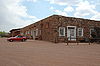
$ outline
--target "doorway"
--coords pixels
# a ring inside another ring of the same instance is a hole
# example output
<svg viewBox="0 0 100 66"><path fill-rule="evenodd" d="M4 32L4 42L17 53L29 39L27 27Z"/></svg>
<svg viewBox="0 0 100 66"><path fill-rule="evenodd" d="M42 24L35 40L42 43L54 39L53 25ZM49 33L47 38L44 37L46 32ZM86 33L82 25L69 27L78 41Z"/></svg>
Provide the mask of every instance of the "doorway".
<svg viewBox="0 0 100 66"><path fill-rule="evenodd" d="M72 41L76 41L76 26L67 26L67 36L68 40Z"/></svg>

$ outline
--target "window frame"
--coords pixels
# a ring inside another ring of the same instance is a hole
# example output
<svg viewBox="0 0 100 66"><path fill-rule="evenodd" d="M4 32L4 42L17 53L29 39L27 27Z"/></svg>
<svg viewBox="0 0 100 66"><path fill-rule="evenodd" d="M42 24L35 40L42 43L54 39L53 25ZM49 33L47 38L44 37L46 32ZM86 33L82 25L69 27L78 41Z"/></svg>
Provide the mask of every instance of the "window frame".
<svg viewBox="0 0 100 66"><path fill-rule="evenodd" d="M59 36L65 36L65 27L59 27ZM63 29L63 35L61 35L61 31L60 33L61 29Z"/></svg>
<svg viewBox="0 0 100 66"><path fill-rule="evenodd" d="M78 35L79 37L83 37L83 28L78 28ZM81 31L81 36L79 33L80 29Z"/></svg>
<svg viewBox="0 0 100 66"><path fill-rule="evenodd" d="M93 37L91 36L92 32L93 30L94 32L94 28L90 28L90 37Z"/></svg>

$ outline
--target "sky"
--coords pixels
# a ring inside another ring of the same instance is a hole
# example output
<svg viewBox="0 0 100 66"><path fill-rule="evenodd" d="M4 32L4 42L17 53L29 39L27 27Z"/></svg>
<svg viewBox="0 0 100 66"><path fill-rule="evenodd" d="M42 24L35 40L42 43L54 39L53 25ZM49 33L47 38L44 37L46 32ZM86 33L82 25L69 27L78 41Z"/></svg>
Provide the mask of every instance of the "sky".
<svg viewBox="0 0 100 66"><path fill-rule="evenodd" d="M49 16L53 15L53 14L66 16L69 17L83 18L86 19L96 20L100 21L100 0L0 0L0 31L4 31L9 32L9 30L13 29L22 28L33 23L38 21Z"/></svg>

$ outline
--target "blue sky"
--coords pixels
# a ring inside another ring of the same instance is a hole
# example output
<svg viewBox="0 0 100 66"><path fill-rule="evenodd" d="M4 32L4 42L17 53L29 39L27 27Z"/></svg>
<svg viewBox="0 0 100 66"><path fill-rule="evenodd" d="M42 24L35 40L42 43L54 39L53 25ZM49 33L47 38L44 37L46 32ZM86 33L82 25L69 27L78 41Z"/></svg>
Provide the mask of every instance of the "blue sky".
<svg viewBox="0 0 100 66"><path fill-rule="evenodd" d="M12 29L17 28L21 28L25 26L33 23L47 17L52 15L54 14L61 15L69 17L74 17L88 19L95 20L99 20L100 22L100 0L5 0L7 1L3 0L0 0L0 19L1 17L0 22L0 31L7 31L7 32Z"/></svg>

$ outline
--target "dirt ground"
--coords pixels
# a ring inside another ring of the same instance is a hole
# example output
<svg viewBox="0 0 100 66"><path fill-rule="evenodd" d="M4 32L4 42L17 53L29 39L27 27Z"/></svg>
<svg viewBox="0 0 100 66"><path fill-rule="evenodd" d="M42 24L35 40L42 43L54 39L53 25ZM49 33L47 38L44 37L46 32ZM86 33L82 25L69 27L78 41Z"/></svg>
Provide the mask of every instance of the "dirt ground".
<svg viewBox="0 0 100 66"><path fill-rule="evenodd" d="M90 45L85 43L81 43L78 45L75 43L71 43L70 45L66 46L66 43L57 43L57 44L49 42L42 41L30 40L29 40L25 42L10 42L6 41L6 38L0 38L0 66L100 66L100 44L92 44Z"/></svg>

